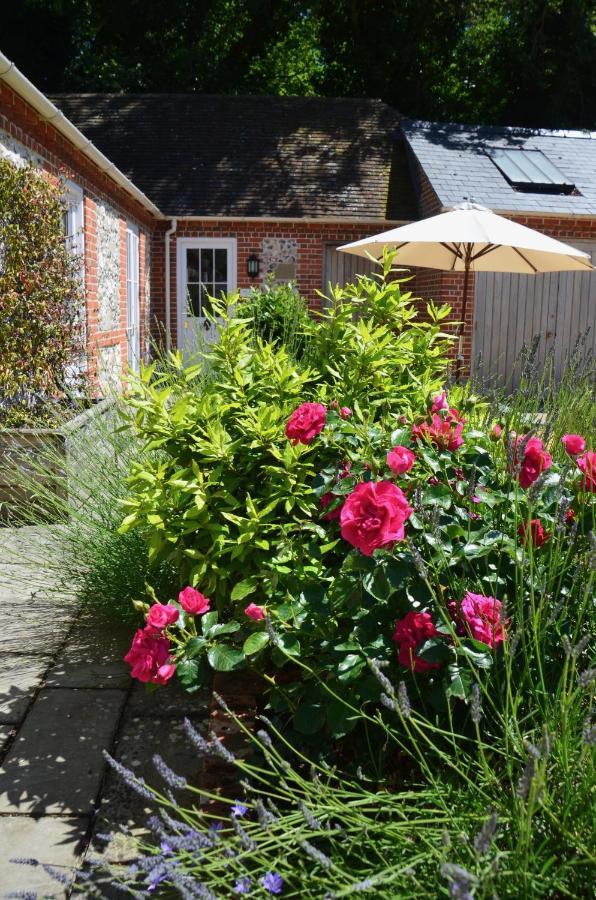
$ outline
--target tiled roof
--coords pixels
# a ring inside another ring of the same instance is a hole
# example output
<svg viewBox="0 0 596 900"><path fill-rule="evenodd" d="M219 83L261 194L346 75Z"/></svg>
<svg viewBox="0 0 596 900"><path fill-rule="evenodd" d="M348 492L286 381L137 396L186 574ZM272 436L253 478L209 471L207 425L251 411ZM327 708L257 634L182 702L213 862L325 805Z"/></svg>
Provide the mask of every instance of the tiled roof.
<svg viewBox="0 0 596 900"><path fill-rule="evenodd" d="M551 131L514 128L444 124L401 119L401 127L408 143L426 174L443 207L450 207L466 198L497 211L540 213L560 213L568 215L596 215L596 133L576 131ZM515 189L483 151L490 147L514 149L539 150L576 186L577 194L526 193Z"/></svg>
<svg viewBox="0 0 596 900"><path fill-rule="evenodd" d="M395 148L399 115L379 100L256 96L156 95L69 94L53 96L52 100L85 135L167 214L180 216L330 217L352 219L396 219L413 218L413 202L404 153Z"/></svg>

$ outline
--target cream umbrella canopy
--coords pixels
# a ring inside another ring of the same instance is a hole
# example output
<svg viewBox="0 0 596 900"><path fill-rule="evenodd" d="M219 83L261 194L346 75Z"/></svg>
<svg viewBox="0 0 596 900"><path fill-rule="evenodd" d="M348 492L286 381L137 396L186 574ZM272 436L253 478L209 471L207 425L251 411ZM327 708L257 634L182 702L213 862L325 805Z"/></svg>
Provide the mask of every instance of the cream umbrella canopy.
<svg viewBox="0 0 596 900"><path fill-rule="evenodd" d="M459 344L456 371L460 372L467 305L467 295L469 272L500 272L534 274L569 270L588 271L593 270L589 255L572 247L496 214L474 203L464 203L453 210L341 246L338 250L369 258L382 259L385 248L396 249L398 261L402 264L464 273L461 323L459 327Z"/></svg>

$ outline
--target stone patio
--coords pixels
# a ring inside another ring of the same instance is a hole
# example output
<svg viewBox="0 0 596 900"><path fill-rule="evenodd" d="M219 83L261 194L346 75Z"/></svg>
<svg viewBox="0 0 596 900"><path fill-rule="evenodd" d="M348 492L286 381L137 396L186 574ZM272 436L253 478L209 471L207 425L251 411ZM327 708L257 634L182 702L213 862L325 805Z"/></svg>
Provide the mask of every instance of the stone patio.
<svg viewBox="0 0 596 900"><path fill-rule="evenodd" d="M0 899L15 891L32 891L45 898L68 897L71 887L63 888L40 867L20 866L10 862L13 857L36 857L40 862L63 868L72 880L88 855L100 852L110 859L121 859L131 852L131 841L105 848L93 835L124 824L135 835L143 830L145 811L143 802L108 770L102 755L105 749L155 786L160 785L150 758L158 751L171 766L192 781L197 781L203 763L182 735L182 717L187 714L199 729L205 725L210 699L209 691L190 697L173 685L149 695L140 684L133 685L122 657L130 644L131 630L97 621L90 613L82 610L74 597L55 596L45 590L39 564L32 571L22 561L35 555L41 562L47 529L0 529L0 614L2 625L0 649Z"/></svg>

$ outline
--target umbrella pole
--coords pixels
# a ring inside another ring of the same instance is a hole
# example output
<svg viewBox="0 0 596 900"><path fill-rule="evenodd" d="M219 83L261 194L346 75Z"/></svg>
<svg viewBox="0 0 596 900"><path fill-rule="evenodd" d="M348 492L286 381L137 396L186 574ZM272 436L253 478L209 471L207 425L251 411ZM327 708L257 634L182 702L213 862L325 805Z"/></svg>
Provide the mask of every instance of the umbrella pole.
<svg viewBox="0 0 596 900"><path fill-rule="evenodd" d="M464 359L463 348L465 328L465 323L467 308L467 299L471 252L466 248L465 259L462 307L462 319L458 331L458 350L456 362L456 368L455 375L456 381L459 381Z"/></svg>

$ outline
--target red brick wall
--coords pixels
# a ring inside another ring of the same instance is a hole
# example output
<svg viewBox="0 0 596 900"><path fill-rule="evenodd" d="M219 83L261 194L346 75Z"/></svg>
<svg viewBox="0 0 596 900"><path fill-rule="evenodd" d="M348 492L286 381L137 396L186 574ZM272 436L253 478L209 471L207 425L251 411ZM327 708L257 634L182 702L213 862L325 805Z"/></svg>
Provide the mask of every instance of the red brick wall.
<svg viewBox="0 0 596 900"><path fill-rule="evenodd" d="M127 354L125 329L126 325L126 222L130 221L139 228L141 322L142 328L146 318L148 298L145 289L145 243L155 224L153 216L57 131L51 123L44 120L17 94L0 81L0 129L32 153L42 158L44 168L54 176L61 176L71 180L84 190L84 205L85 289L87 308L87 339L89 362L89 373L94 381L97 376L98 348L119 345L124 374L126 370ZM118 215L120 222L120 321L117 329L99 330L98 322L96 205L99 200L108 203ZM141 348L147 337L142 331Z"/></svg>
<svg viewBox="0 0 596 900"><path fill-rule="evenodd" d="M261 259L263 238L291 238L297 240L297 287L314 309L322 302L316 293L322 289L323 279L324 251L326 243L347 243L381 231L386 227L383 223L358 224L342 223L238 220L232 221L197 221L185 220L177 222L177 230L170 238L170 289L172 342L176 343L177 318L176 311L176 261L177 239L193 237L214 238L235 238L237 242L237 288L242 289L261 284L261 278L250 279L247 274L247 258L254 253ZM156 319L155 327L158 332L165 319L165 245L164 236L168 223L163 223L154 231L152 250L152 311Z"/></svg>

